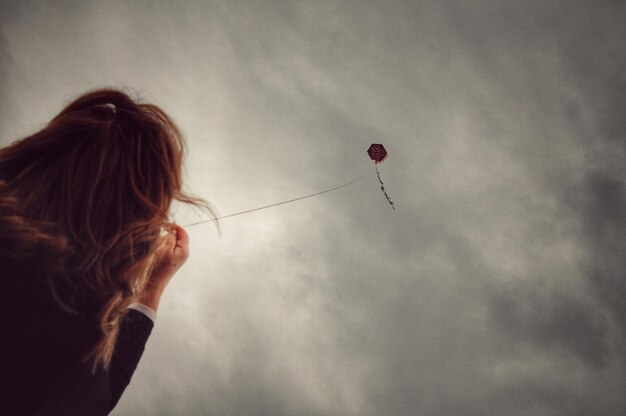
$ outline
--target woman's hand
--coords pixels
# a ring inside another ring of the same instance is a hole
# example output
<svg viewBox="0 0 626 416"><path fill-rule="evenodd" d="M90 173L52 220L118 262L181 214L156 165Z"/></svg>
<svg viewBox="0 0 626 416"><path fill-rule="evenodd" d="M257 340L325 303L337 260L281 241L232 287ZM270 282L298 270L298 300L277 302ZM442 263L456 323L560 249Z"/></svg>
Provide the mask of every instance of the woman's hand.
<svg viewBox="0 0 626 416"><path fill-rule="evenodd" d="M172 277L185 262L189 254L189 240L186 232L180 225L172 224L169 229L167 234L162 237L161 242L156 254L156 265L145 289L139 300L143 304L150 307L156 311L162 294Z"/></svg>

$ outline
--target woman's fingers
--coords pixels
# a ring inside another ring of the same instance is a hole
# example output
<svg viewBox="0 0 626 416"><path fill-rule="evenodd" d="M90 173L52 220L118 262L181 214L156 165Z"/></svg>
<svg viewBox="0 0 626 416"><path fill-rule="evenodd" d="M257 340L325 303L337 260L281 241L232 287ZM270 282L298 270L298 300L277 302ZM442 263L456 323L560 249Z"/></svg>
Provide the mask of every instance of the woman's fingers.
<svg viewBox="0 0 626 416"><path fill-rule="evenodd" d="M181 249L185 252L189 252L188 251L189 240L187 232L181 226L174 224L173 227L175 231L176 241L176 247Z"/></svg>
<svg viewBox="0 0 626 416"><path fill-rule="evenodd" d="M188 257L188 248L189 240L186 231L180 226L172 223L168 228L168 234L163 237L161 256L162 263L167 264L172 268L177 269L185 262Z"/></svg>
<svg viewBox="0 0 626 416"><path fill-rule="evenodd" d="M176 245L177 240L176 235L172 232L171 228L165 235L161 237L161 241L159 249L163 254L169 253L173 252Z"/></svg>

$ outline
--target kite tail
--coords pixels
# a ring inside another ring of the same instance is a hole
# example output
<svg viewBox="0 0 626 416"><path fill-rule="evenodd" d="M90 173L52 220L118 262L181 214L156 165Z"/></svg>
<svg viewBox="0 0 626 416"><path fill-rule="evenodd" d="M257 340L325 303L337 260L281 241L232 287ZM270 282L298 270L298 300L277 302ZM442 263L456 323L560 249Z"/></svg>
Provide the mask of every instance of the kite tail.
<svg viewBox="0 0 626 416"><path fill-rule="evenodd" d="M384 184L381 179L380 174L376 166L376 170L378 178L378 179L381 185L381 189L388 201L391 205L394 210L395 210L395 208L394 204L386 192L384 186Z"/></svg>

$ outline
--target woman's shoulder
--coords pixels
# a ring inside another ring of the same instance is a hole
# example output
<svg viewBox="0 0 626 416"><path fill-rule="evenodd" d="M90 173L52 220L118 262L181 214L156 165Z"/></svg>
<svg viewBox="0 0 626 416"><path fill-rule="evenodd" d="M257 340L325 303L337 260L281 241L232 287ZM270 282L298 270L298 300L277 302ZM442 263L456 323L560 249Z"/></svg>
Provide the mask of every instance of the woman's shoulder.
<svg viewBox="0 0 626 416"><path fill-rule="evenodd" d="M8 386L11 399L8 405L21 406L27 396L32 398L32 391L43 382L42 375L57 375L66 379L69 370L86 372L87 368L76 360L91 346L98 336L97 324L82 313L71 313L60 307L51 290L48 277L26 263L0 257L0 278L2 282L0 293L0 329L3 335L3 341L0 345L0 367L4 369L0 375L0 384ZM90 388L99 388L100 382L85 374L80 385L84 384ZM64 371L58 371L59 366L63 367ZM75 365L69 366L72 361Z"/></svg>

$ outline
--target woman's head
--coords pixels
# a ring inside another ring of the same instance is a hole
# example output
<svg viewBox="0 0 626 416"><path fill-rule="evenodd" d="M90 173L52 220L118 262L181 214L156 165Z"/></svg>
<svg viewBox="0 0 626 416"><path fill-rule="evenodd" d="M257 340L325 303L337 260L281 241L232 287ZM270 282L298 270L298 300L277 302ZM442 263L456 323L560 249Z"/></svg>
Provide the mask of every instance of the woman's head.
<svg viewBox="0 0 626 416"><path fill-rule="evenodd" d="M206 207L206 202L186 196L182 190L182 162L184 151L184 138L168 115L155 105L138 103L122 91L103 89L84 94L66 107L40 131L0 150L0 177L2 197L1 208L13 204L12 216L25 226L54 242L39 252L57 251L54 258L63 260L54 264L51 256L49 270L60 271L56 278L66 280L76 293L102 298L101 328L109 343L114 342L119 319L125 308L142 289L152 268L161 229L167 225L169 208L174 199ZM25 252L14 254L26 258L34 249L24 242ZM109 357L112 345L105 348Z"/></svg>

